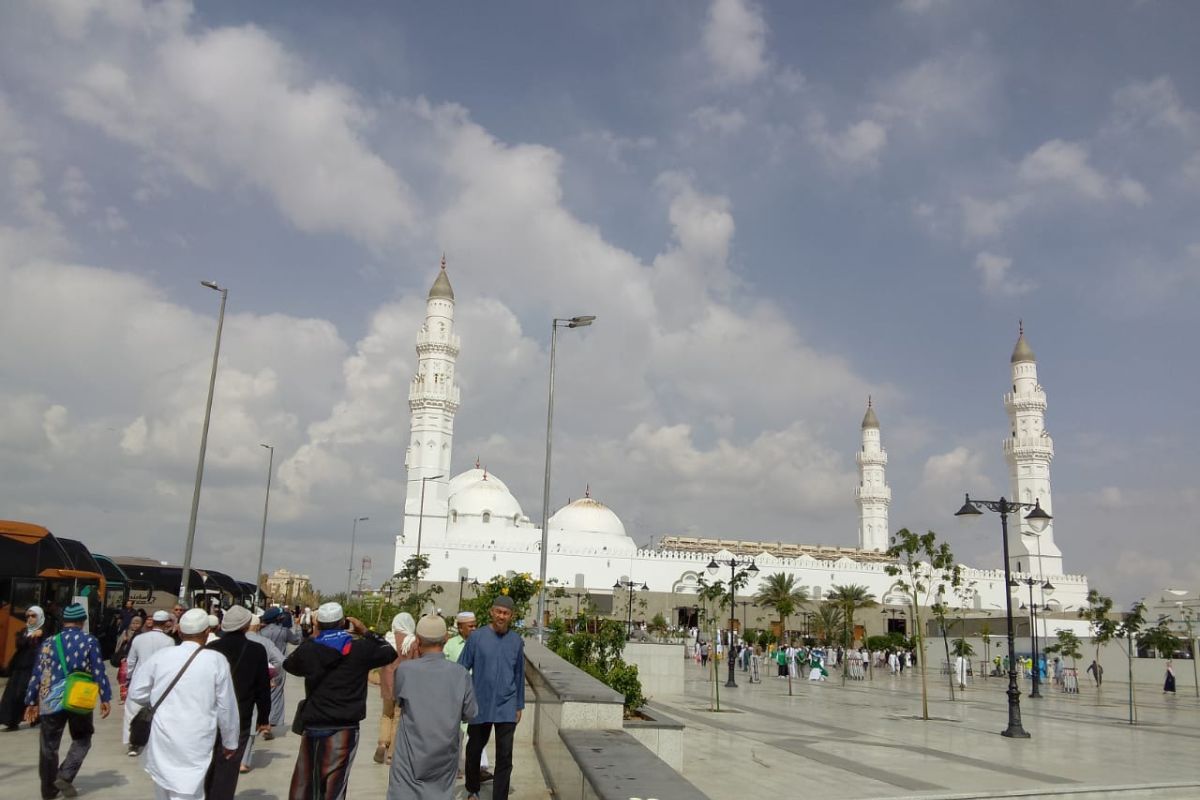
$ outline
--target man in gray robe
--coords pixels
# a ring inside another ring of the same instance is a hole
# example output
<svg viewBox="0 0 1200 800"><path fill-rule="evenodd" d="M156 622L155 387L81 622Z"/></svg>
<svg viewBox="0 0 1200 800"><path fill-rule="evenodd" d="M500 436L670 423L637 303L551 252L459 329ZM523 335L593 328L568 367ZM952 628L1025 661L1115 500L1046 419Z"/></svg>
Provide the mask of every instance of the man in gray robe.
<svg viewBox="0 0 1200 800"><path fill-rule="evenodd" d="M395 671L396 714L400 717L395 739L387 800L449 800L453 799L461 734L460 724L473 718L478 712L471 679L464 667L445 659L443 649L447 635L446 623L436 615L422 617L416 627L420 658L402 662Z"/></svg>
<svg viewBox="0 0 1200 800"><path fill-rule="evenodd" d="M264 612L261 618L260 636L275 645L278 650L286 656L289 644L298 645L301 641L301 634L299 628L293 624L290 615L278 607L271 607ZM274 727L284 726L285 722L284 681L281 676L277 683L273 683L271 693L271 707L270 724ZM269 740L273 738L273 732L267 732L263 738Z"/></svg>

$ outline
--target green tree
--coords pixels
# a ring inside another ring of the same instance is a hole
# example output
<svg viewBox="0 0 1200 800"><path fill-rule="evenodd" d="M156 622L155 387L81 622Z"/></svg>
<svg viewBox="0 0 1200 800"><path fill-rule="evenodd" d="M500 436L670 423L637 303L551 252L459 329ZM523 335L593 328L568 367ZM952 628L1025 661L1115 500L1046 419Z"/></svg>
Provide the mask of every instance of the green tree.
<svg viewBox="0 0 1200 800"><path fill-rule="evenodd" d="M991 634L990 622L984 621L980 627L980 637L985 648L985 660L987 664L985 675L990 672L991 668L990 646Z"/></svg>
<svg viewBox="0 0 1200 800"><path fill-rule="evenodd" d="M754 598L755 604L761 607L773 609L779 615L780 637L786 636L787 618L809 602L808 592L804 587L796 585L796 579L792 574L776 573L765 578Z"/></svg>
<svg viewBox="0 0 1200 800"><path fill-rule="evenodd" d="M830 601L819 603L813 620L818 630L821 643L827 647L836 642L840 635L844 633L845 617L842 608L838 603Z"/></svg>
<svg viewBox="0 0 1200 800"><path fill-rule="evenodd" d="M873 607L877 604L874 595L863 585L852 584L850 585L834 585L831 590L826 596L827 601L837 604L841 609L843 616L843 645L848 651L853 645L855 623L854 614L856 610ZM843 659L843 684L848 676L848 659Z"/></svg>
<svg viewBox="0 0 1200 800"><path fill-rule="evenodd" d="M395 607L397 611L406 611L417 619L434 605L434 598L443 592L442 586L434 583L424 590L420 589L421 580L430 567L429 557L424 554L409 556L400 570L384 583L380 590L388 599L388 605Z"/></svg>
<svg viewBox="0 0 1200 800"><path fill-rule="evenodd" d="M920 609L929 606L931 598L943 593L952 582L957 571L949 545L945 542L939 543L933 530L919 536L905 528L893 534L892 545L886 553L898 563L888 565L885 569L888 574L896 579L893 589L904 595L908 603L915 629L914 634L922 685L922 719L929 720L925 638L922 623Z"/></svg>
<svg viewBox="0 0 1200 800"><path fill-rule="evenodd" d="M464 600L462 609L473 611L482 626L490 621L490 610L496 597L503 595L510 597L514 603L513 626L524 634L526 629L523 623L530 613L531 601L538 596L541 589L541 582L531 577L530 573L515 573L510 576L504 575L497 575L479 586L474 598Z"/></svg>
<svg viewBox="0 0 1200 800"><path fill-rule="evenodd" d="M1057 642L1045 648L1046 653L1058 654L1065 658L1070 658L1072 662L1072 669L1077 672L1077 659L1082 658L1081 641L1073 631L1065 629L1056 630Z"/></svg>
<svg viewBox="0 0 1200 800"><path fill-rule="evenodd" d="M1129 686L1128 699L1130 724L1136 724L1136 708L1132 665L1138 637L1145 623L1145 605L1139 601L1133 604L1130 611L1125 613L1122 619L1116 626L1113 637L1124 641L1124 647L1127 657Z"/></svg>
<svg viewBox="0 0 1200 800"><path fill-rule="evenodd" d="M974 655L973 646L963 638L958 638L953 641L952 651L955 656L968 657Z"/></svg>
<svg viewBox="0 0 1200 800"><path fill-rule="evenodd" d="M1172 633L1165 620L1161 620L1156 626L1141 633L1137 638L1137 644L1140 649L1152 650L1163 658L1171 658L1174 652L1182 648L1182 641Z"/></svg>
<svg viewBox="0 0 1200 800"><path fill-rule="evenodd" d="M1087 598L1087 607L1080 609L1078 613L1079 618L1087 620L1092 634L1093 643L1095 647L1095 662L1099 664L1099 656L1101 647L1113 640L1118 628L1118 622L1110 618L1113 607L1112 599L1099 593L1097 589L1090 589Z"/></svg>

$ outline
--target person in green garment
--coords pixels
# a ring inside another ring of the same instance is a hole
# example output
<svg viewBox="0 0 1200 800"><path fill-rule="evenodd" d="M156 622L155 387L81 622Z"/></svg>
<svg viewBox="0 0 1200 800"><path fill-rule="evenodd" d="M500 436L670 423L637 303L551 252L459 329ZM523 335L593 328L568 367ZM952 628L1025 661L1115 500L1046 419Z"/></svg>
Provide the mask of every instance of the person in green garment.
<svg viewBox="0 0 1200 800"><path fill-rule="evenodd" d="M776 651L775 658L778 668L778 673L777 677L785 679L788 675L788 663L787 648L781 645Z"/></svg>

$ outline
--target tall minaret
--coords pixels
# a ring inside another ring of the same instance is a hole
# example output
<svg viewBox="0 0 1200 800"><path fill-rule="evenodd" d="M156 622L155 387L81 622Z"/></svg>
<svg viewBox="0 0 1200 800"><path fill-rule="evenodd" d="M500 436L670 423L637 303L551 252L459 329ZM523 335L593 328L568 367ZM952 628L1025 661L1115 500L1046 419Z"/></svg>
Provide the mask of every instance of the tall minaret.
<svg viewBox="0 0 1200 800"><path fill-rule="evenodd" d="M891 496L890 488L886 485L885 472L887 455L881 444L879 423L870 399L861 425L862 445L856 457L859 468L860 482L854 493L860 511L859 536L859 548L863 550L886 551L889 545L888 512Z"/></svg>
<svg viewBox="0 0 1200 800"><path fill-rule="evenodd" d="M411 439L405 458L407 473L407 492L405 504L404 541L415 544L419 527L423 536L445 535L454 417L459 406L460 392L454 381L455 362L460 350L459 337L454 334L454 294L446 273L446 261L443 255L440 270L428 294L425 322L417 336L417 370L410 384L409 396ZM430 478L424 484L424 499L422 504L422 478Z"/></svg>
<svg viewBox="0 0 1200 800"><path fill-rule="evenodd" d="M1011 500L1027 503L1040 502L1042 509L1052 515L1050 466L1054 453L1052 440L1045 428L1046 393L1038 383L1035 355L1024 337L1021 323L1017 341L1011 357L1012 391L1004 395L1004 405L1010 421L1010 436L1004 441L1003 450L1009 468ZM1022 510L1009 519L1009 552L1012 569L1039 577L1062 575L1062 554L1054 542L1052 521L1041 535L1034 534L1028 522L1023 519L1028 511Z"/></svg>

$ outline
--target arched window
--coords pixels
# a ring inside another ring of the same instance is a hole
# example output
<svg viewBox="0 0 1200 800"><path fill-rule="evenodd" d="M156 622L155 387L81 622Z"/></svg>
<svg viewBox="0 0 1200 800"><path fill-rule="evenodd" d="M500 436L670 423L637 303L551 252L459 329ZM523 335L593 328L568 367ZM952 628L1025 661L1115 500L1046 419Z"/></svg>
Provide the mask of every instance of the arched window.
<svg viewBox="0 0 1200 800"><path fill-rule="evenodd" d="M450 518L452 523L456 523L458 520L458 514L457 510L451 510Z"/></svg>
<svg viewBox="0 0 1200 800"><path fill-rule="evenodd" d="M484 511L482 514L482 523L486 524L490 523L491 519L491 511Z"/></svg>

